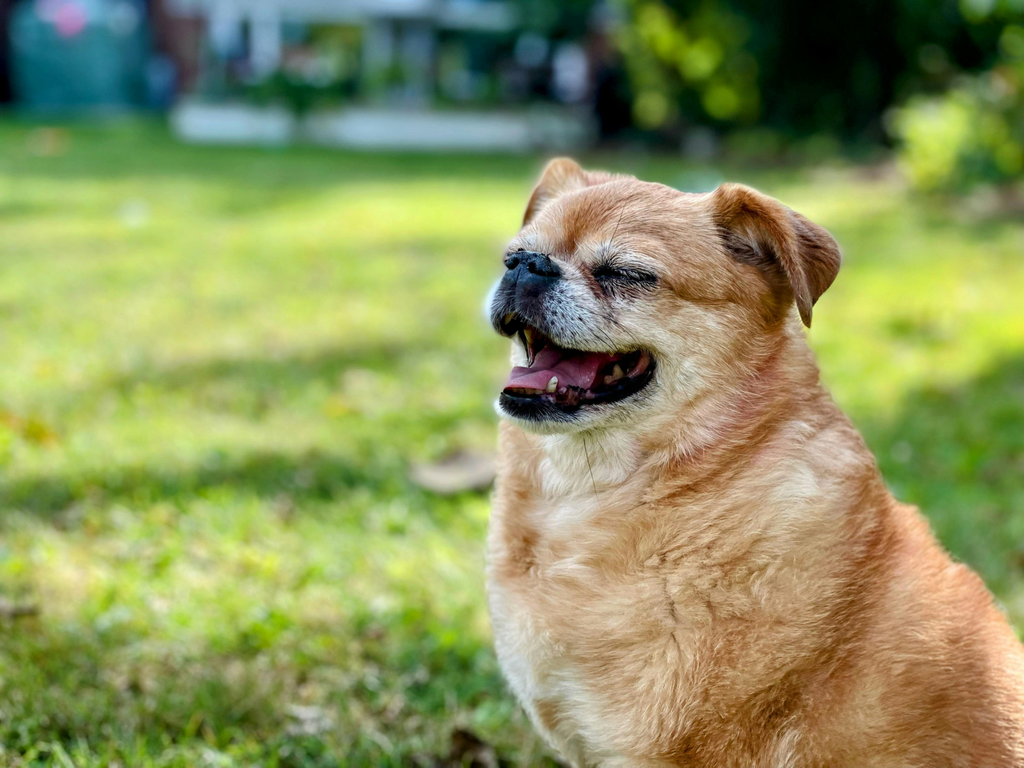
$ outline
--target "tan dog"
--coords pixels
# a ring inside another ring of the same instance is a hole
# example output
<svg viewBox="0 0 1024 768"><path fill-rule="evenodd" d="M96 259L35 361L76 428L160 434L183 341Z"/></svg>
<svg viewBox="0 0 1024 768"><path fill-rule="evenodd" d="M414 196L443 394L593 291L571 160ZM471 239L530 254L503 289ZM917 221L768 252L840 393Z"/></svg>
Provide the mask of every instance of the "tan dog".
<svg viewBox="0 0 1024 768"><path fill-rule="evenodd" d="M673 766L986 766L1024 766L1024 651L978 577L941 550L919 512L892 499L865 444L822 386L799 320L810 326L812 306L837 275L841 256L831 235L774 200L743 186L725 185L710 194L688 194L630 178L585 172L570 160L555 160L545 170L505 260L508 269L491 302L494 327L513 339L512 372L501 397L501 464L489 537L489 596L498 657L513 689L538 729L572 765L639 768Z"/></svg>

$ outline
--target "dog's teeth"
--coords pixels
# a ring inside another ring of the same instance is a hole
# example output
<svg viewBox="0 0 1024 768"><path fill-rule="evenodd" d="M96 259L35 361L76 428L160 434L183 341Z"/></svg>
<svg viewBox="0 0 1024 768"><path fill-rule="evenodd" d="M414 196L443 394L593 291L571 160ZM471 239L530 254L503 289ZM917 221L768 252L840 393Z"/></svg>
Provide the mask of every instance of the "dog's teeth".
<svg viewBox="0 0 1024 768"><path fill-rule="evenodd" d="M527 363L528 367L532 367L535 357L534 339L535 335L532 329L526 328L522 332L523 334L525 349L527 357Z"/></svg>
<svg viewBox="0 0 1024 768"><path fill-rule="evenodd" d="M507 325L511 323L515 317L513 313L507 313L503 319L503 324Z"/></svg>
<svg viewBox="0 0 1024 768"><path fill-rule="evenodd" d="M556 393L558 386L558 380L557 376L552 376L548 383L546 388L546 392L551 393Z"/></svg>
<svg viewBox="0 0 1024 768"><path fill-rule="evenodd" d="M625 375L620 365L616 363L613 369L611 376L611 381L616 381L624 377Z"/></svg>

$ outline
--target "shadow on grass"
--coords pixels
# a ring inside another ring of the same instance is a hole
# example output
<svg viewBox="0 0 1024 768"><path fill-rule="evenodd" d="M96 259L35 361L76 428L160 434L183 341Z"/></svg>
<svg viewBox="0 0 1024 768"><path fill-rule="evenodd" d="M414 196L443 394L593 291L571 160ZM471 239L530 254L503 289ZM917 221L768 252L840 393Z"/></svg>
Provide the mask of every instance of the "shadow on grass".
<svg viewBox="0 0 1024 768"><path fill-rule="evenodd" d="M398 343L360 343L326 347L278 356L246 356L207 358L179 363L167 367L145 366L102 381L96 391L100 394L112 390L128 395L136 386L147 385L166 390L200 389L213 384L238 383L254 391L279 389L283 387L306 387L314 383L337 384L343 372L359 369L387 371L393 370L415 355L425 354L423 340L410 338Z"/></svg>
<svg viewBox="0 0 1024 768"><path fill-rule="evenodd" d="M199 464L155 467L145 465L112 467L103 471L61 475L40 475L8 481L0 486L0 507L52 517L80 503L99 505L117 502L143 506L166 500L178 500L210 494L222 488L239 495L300 502L338 499L358 489L378 499L389 499L412 492L401 464L374 460L358 461L342 456L315 450L299 454L266 452L235 456L220 451L210 452Z"/></svg>
<svg viewBox="0 0 1024 768"><path fill-rule="evenodd" d="M285 498L291 503L338 500L356 492L378 501L424 494L407 480L407 458L390 432L380 445L367 444L375 431L363 428L358 435L345 432L346 422L338 421L340 446L301 451L213 449L190 459L168 458L165 462L68 469L19 477L0 477L0 507L51 517L83 502L96 506L115 502L139 506L206 495L218 490L267 499ZM425 354L423 344L408 342L325 348L277 357L248 357L207 359L165 367L145 367L101 381L96 387L74 394L76 406L105 407L112 396L126 403L175 393L184 395L200 410L235 416L256 422L272 411L279 417L293 407L303 408L307 417L309 405L304 399L310 391L343 391L349 378L360 388L374 393L386 380L390 398L401 396L401 383L396 381L396 372L413 363L412 357ZM483 397L478 404L452 409L404 408L400 401L386 407L375 423L381 431L394 429L415 443L421 435L450 431L454 422L470 419L492 420L491 403ZM454 348L443 354L460 355Z"/></svg>
<svg viewBox="0 0 1024 768"><path fill-rule="evenodd" d="M192 392L199 401L218 392L228 392L244 400L274 399L283 394L300 392L312 386L338 387L343 385L347 374L356 377L367 375L393 378L425 362L446 361L454 366L470 356L476 358L493 353L501 346L497 338L438 341L438 333L432 327L406 333L401 341L375 340L351 340L342 345L331 345L274 355L211 357L162 365L144 363L124 372L98 379L93 386L73 393L77 403L101 400L113 393L125 397L132 397L137 388L152 388L161 392ZM491 414L491 397L484 395L477 399L484 413Z"/></svg>
<svg viewBox="0 0 1024 768"><path fill-rule="evenodd" d="M1024 355L1001 360L982 375L956 387L927 387L906 397L902 410L891 421L858 423L876 456L887 481L898 499L918 505L932 523L937 535L953 554L976 569L998 593L1024 581Z"/></svg>

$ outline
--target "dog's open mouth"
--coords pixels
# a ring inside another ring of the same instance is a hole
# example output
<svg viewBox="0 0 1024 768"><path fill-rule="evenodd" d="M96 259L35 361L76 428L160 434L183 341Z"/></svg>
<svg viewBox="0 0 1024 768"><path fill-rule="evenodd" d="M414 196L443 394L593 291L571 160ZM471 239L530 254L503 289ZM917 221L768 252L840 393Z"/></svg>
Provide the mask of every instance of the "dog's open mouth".
<svg viewBox="0 0 1024 768"><path fill-rule="evenodd" d="M563 412L571 412L585 406L618 401L638 392L651 380L655 365L652 355L646 350L635 350L618 353L595 352L561 347L537 329L527 324L516 315L507 315L501 324L502 333L519 338L526 352L528 365L513 367L502 393L502 403L508 411L520 415L535 414L537 405L553 406Z"/></svg>

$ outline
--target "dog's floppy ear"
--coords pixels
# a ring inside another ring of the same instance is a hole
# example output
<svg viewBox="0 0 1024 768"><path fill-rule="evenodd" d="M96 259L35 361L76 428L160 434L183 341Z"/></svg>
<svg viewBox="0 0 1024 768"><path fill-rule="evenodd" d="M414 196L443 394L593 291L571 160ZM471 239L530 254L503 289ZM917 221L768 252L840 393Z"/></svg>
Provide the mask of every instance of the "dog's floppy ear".
<svg viewBox="0 0 1024 768"><path fill-rule="evenodd" d="M810 328L813 305L835 279L841 263L841 254L837 243L828 232L777 201L750 188L739 184L723 184L712 193L713 216L722 233L726 248L738 259L777 277L784 278L784 283L791 291L803 323Z"/></svg>

